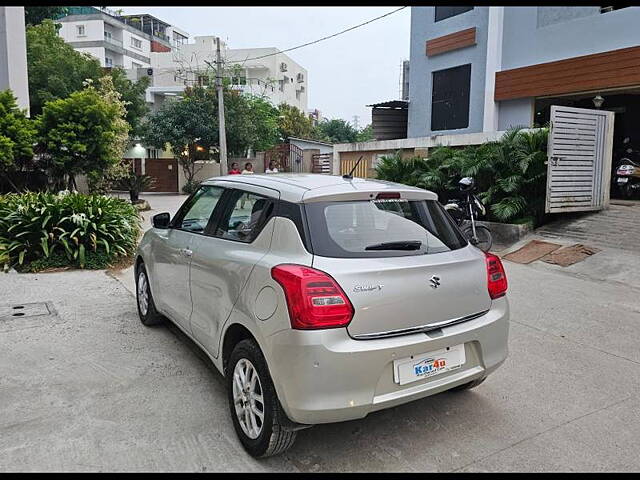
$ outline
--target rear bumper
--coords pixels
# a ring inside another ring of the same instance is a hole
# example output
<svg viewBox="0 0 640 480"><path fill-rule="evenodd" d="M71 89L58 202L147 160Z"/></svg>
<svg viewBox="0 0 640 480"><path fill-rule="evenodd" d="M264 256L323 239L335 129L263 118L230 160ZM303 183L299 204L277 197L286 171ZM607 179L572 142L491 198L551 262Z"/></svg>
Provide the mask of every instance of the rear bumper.
<svg viewBox="0 0 640 480"><path fill-rule="evenodd" d="M508 353L509 307L506 296L494 301L491 308L485 315L467 322L449 326L437 331L375 340L354 340L342 329L314 331L283 330L268 337L267 360L280 401L289 418L295 422L307 424L328 423L363 418L370 412L387 408L441 392L490 374L504 362ZM393 361L464 343L467 361L461 368L402 386L394 382Z"/></svg>

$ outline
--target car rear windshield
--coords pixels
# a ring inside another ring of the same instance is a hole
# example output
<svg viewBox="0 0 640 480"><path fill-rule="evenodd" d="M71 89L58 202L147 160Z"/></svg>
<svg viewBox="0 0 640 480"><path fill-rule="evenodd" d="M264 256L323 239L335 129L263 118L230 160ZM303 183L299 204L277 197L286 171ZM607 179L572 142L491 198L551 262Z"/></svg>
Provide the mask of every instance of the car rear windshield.
<svg viewBox="0 0 640 480"><path fill-rule="evenodd" d="M468 243L458 228L438 202L430 200L412 201L400 199L307 203L305 207L314 254L327 257L344 258L389 257L440 253L462 248Z"/></svg>

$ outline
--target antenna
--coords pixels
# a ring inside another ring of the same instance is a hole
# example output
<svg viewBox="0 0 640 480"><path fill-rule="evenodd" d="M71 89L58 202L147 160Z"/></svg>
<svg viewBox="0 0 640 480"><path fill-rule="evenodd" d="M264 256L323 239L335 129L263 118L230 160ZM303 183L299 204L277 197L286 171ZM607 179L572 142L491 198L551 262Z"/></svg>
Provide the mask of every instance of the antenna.
<svg viewBox="0 0 640 480"><path fill-rule="evenodd" d="M344 179L348 180L352 180L353 178L353 172L355 171L363 157L363 155L362 154L354 166L348 174L344 175L343 176Z"/></svg>

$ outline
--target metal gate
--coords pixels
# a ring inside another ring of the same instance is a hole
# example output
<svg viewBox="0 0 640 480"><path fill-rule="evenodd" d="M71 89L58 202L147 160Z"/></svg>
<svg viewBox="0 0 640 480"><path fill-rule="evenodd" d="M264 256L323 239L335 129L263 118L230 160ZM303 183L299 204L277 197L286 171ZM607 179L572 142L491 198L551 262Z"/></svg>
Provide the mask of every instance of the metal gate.
<svg viewBox="0 0 640 480"><path fill-rule="evenodd" d="M312 154L312 173L325 174L331 175L332 171L332 163L333 153L327 153L323 154Z"/></svg>
<svg viewBox="0 0 640 480"><path fill-rule="evenodd" d="M552 213L599 210L608 206L609 202L613 135L614 113L607 111L557 106L551 107L551 123L548 144L547 190L545 212Z"/></svg>
<svg viewBox="0 0 640 480"><path fill-rule="evenodd" d="M265 171L271 161L274 161L280 172L292 172L299 173L303 172L303 150L295 144L284 143L275 146L265 152L264 162Z"/></svg>

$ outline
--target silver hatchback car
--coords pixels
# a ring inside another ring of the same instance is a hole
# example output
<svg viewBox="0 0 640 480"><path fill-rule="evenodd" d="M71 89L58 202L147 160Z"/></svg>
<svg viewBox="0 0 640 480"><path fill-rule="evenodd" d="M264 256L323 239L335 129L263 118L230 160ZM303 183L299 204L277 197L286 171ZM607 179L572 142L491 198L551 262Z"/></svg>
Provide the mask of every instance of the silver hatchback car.
<svg viewBox="0 0 640 480"><path fill-rule="evenodd" d="M506 276L499 257L484 253L468 243L432 192L389 182L309 174L280 174L216 177L204 182L185 202L172 220L167 213L156 214L138 249L135 268L138 311L144 325L154 325L167 317L204 350L227 380L230 414L243 447L255 457L279 454L292 445L298 430L317 424L364 418L367 414L451 389L462 390L477 386L506 360L509 323Z"/></svg>

